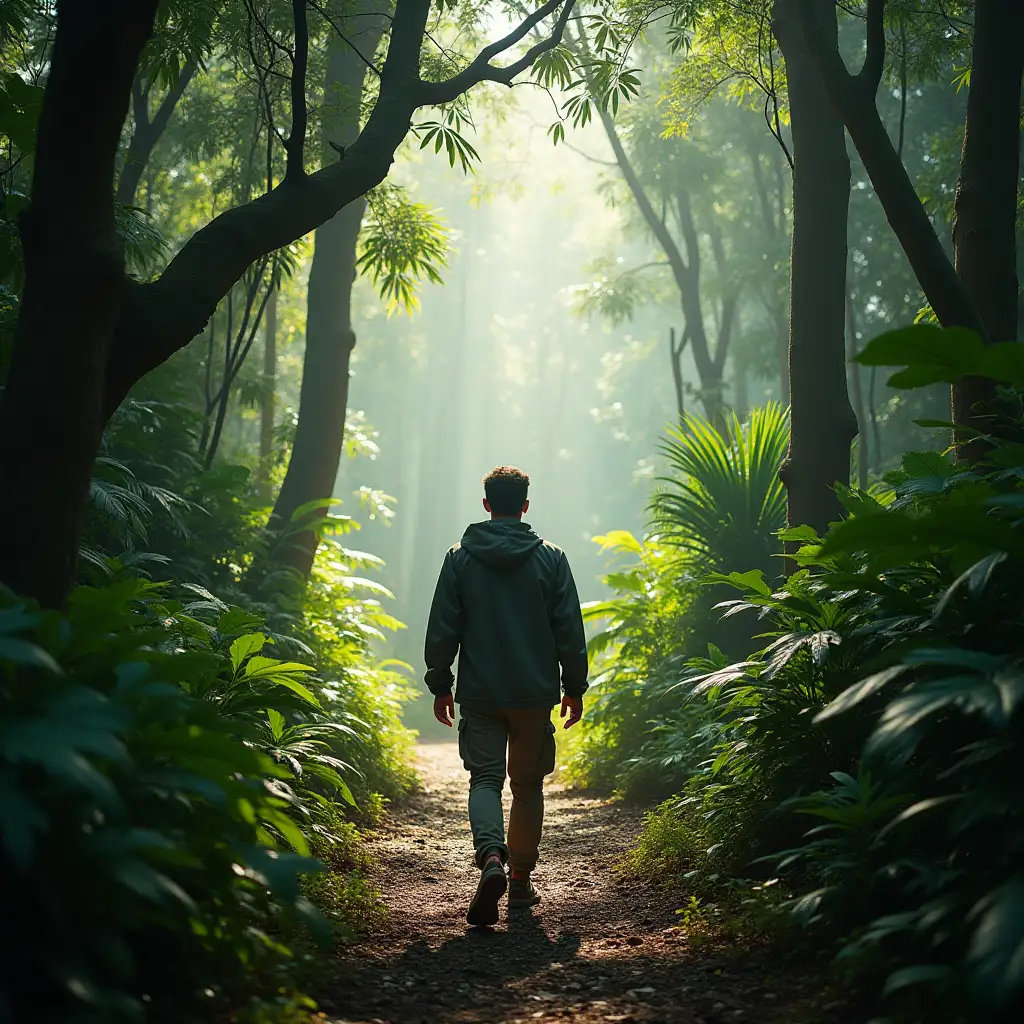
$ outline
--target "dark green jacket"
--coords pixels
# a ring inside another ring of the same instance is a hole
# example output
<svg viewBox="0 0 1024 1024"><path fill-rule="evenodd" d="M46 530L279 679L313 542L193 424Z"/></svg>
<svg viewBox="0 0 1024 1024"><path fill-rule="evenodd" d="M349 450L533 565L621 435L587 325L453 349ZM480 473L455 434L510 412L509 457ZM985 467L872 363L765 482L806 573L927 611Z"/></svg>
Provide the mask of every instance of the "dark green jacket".
<svg viewBox="0 0 1024 1024"><path fill-rule="evenodd" d="M588 659L581 610L573 577L563 551L539 537L528 524L508 518L469 525L460 543L447 551L433 598L425 639L426 683L432 694L443 695L451 691L453 680L451 667L458 652L459 659L456 701L467 706L520 708L552 707L560 702L562 693L581 697L587 688Z"/></svg>

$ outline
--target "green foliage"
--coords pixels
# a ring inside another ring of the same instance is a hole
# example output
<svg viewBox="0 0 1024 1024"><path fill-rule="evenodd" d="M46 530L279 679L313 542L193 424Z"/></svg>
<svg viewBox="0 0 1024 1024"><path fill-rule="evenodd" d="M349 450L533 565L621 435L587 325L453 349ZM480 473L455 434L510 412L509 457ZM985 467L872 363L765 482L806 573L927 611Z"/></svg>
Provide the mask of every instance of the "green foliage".
<svg viewBox="0 0 1024 1024"><path fill-rule="evenodd" d="M211 623L200 605L167 600L161 587L135 579L103 589L80 588L72 596L67 617L38 610L6 593L0 599L0 698L4 705L0 735L0 770L5 778L0 804L5 920L19 940L4 961L6 1014L20 1020L43 1000L52 1014L69 1021L142 1020L144 997L158 1020L172 995L179 1009L224 1001L252 967L288 954L274 933L274 922L295 914L310 918L311 906L300 894L298 874L316 869L295 814L302 806L294 774L261 749L250 728L255 712L240 698L232 708L212 696L240 677L252 679L251 694L262 688L259 703L285 716L304 702L286 685L295 673L282 665L265 677L236 656L247 635L230 639L248 619L228 610Z"/></svg>
<svg viewBox="0 0 1024 1024"><path fill-rule="evenodd" d="M789 440L788 412L774 402L753 411L748 425L741 424L735 413L728 414L721 430L698 415L689 415L681 428L671 427L661 448L673 475L659 478L659 486L649 507L655 527L666 542L683 548L705 571L758 568L774 575L773 558L780 550L776 535L785 523L785 494L778 474Z"/></svg>
<svg viewBox="0 0 1024 1024"><path fill-rule="evenodd" d="M850 516L821 539L799 529L801 569L773 593L755 573L731 577L744 596L725 605L727 614L756 611L771 643L745 662L691 675L683 688L692 698L706 701L716 726L712 755L689 781L680 813L689 832L698 824L728 852L720 867L736 872L771 861L793 893L789 906L802 922L837 942L840 960L875 978L890 1011L912 1020L1010 1020L1024 997L1020 973L1013 965L1022 932L1020 863L1024 837L1014 782L1023 738L1021 616L1017 591L1024 551L1018 538L1024 465L1019 441L1021 417L993 415L989 454L974 467L955 466L938 453L907 453L884 502L863 493L843 493ZM921 325L874 345L870 359L906 367L904 386L928 383L938 365L948 377L981 372L1012 381L1014 365L980 360L972 337ZM723 839L714 820L744 824ZM801 838L796 823L807 816L819 822Z"/></svg>
<svg viewBox="0 0 1024 1024"><path fill-rule="evenodd" d="M360 254L356 264L362 272L367 272L387 303L389 317L399 306L411 314L418 309L417 283L424 279L437 284L442 283L441 270L446 264L449 244L448 233L438 215L421 204L411 202L400 188L381 186L368 195L368 213L360 239ZM439 145L443 138L437 125Z"/></svg>
<svg viewBox="0 0 1024 1024"><path fill-rule="evenodd" d="M312 525L328 537L304 594L287 574L254 576L251 566L263 549L266 514L246 468L221 462L203 473L197 453L202 421L181 398L185 385L172 373L157 375L118 411L105 436L93 484L79 575L95 585L76 590L67 618L33 610L9 595L0 602L0 697L5 703L0 755L6 803L0 802L0 836L9 922L22 936L20 959L7 962L17 1000L45 1001L66 1020L209 1020L245 1003L251 1020L281 1020L310 1010L293 985L322 969L306 926L318 922L314 935L347 939L378 924L383 908L370 885L355 823L378 821L386 801L412 785L408 737L399 712L407 691L404 666L378 664L371 645L400 624L382 607L390 594L370 577L381 560L340 543L358 524L332 513ZM330 502L319 502L300 512L301 529Z"/></svg>
<svg viewBox="0 0 1024 1024"><path fill-rule="evenodd" d="M763 578L780 546L775 535L784 522L784 497L777 473L788 441L788 414L775 404L754 411L747 425L732 414L723 433L699 417L688 417L683 430L671 430L663 449L672 475L664 476L650 506L657 533L641 542L622 530L594 539L604 549L635 562L604 577L616 596L584 607L585 620L602 626L590 639L590 652L595 665L592 709L566 763L571 778L644 795L678 792L710 749L711 735L704 712L694 704L679 701L678 686L690 658L707 653L703 661L719 667L727 661L720 648L733 655L747 650L750 635L730 617L721 624L711 609L716 594L735 576L770 594ZM725 576L720 570L752 564L760 566L744 575Z"/></svg>
<svg viewBox="0 0 1024 1024"><path fill-rule="evenodd" d="M43 88L27 83L17 74L3 71L0 75L0 137L4 138L23 155L35 150L36 131L42 104Z"/></svg>
<svg viewBox="0 0 1024 1024"><path fill-rule="evenodd" d="M1024 387L1024 356L1018 343L1006 342L986 345L978 335L965 328L943 328L930 323L922 322L911 326L887 332L871 340L855 361L868 366L902 366L907 368L890 376L889 386L903 389L916 388L939 382L952 384L969 375L987 377L1005 382L1015 388Z"/></svg>
<svg viewBox="0 0 1024 1024"><path fill-rule="evenodd" d="M642 542L622 530L594 539L605 550L630 559L634 563L606 576L604 582L616 592L614 598L584 605L585 622L602 627L589 640L592 685L586 719L570 749L566 764L570 778L591 785L621 790L628 794L658 792L666 794L676 789L693 765L693 749L686 723L692 716L681 714L677 701L663 699L683 671L683 651L693 627L687 620L694 602L695 585L681 585L675 552L651 537Z"/></svg>
<svg viewBox="0 0 1024 1024"><path fill-rule="evenodd" d="M435 153L439 153L444 147L450 164L454 168L457 160L464 174L472 172L474 162L479 162L480 158L479 154L469 141L461 134L457 127L437 121L424 121L413 126L413 133L420 137L420 149L426 148L432 141Z"/></svg>

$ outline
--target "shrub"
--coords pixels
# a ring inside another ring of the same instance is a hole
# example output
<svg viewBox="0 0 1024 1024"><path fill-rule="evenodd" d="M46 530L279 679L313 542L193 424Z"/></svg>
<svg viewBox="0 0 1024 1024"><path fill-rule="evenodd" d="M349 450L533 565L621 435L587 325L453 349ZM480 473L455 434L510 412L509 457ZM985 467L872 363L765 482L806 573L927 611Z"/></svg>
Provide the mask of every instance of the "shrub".
<svg viewBox="0 0 1024 1024"><path fill-rule="evenodd" d="M0 597L0 775L0 854L6 929L14 941L3 961L5 1010L11 1019L29 1019L44 1002L48 1014L65 1021L126 1021L169 1016L228 998L243 972L288 952L274 936L274 922L292 915L313 919L310 903L299 894L299 874L317 869L295 816L299 806L288 772L245 736L252 704L289 714L304 698L294 670L265 658L248 672L232 663L225 636L171 604L160 604L153 584L134 581L99 590L83 588L73 593L67 616L41 611L5 592Z"/></svg>
<svg viewBox="0 0 1024 1024"><path fill-rule="evenodd" d="M768 813L745 829L744 856L764 855L789 836L788 848L770 859L795 891L790 909L805 923L837 941L841 960L880 972L880 992L899 1019L947 1021L1015 1021L1024 1007L1024 976L1018 964L1024 944L1024 823L1016 778L1024 737L1024 653L1019 582L1024 560L1020 528L1024 497L1024 426L1018 394L1007 389L992 414L986 454L975 466L956 464L940 453L907 453L885 496L841 492L850 517L833 526L822 541L803 528L783 535L803 544L796 558L803 567L775 592L755 572L730 577L746 596L726 606L729 614L753 610L767 622L773 642L746 662L691 678L688 691L709 701L719 732L715 756L691 785L722 812L742 819L750 792L759 792ZM876 339L864 352L865 362L908 367L891 379L893 385L920 386L970 373L1024 385L1020 346L984 346L968 332L917 328ZM798 816L819 822L800 838Z"/></svg>

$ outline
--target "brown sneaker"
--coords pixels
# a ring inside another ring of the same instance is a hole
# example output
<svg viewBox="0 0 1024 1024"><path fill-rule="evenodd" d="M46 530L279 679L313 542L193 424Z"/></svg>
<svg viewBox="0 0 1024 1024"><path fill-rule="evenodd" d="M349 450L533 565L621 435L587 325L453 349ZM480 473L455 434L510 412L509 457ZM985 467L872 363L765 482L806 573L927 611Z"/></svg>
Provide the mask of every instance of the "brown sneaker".
<svg viewBox="0 0 1024 1024"><path fill-rule="evenodd" d="M508 881L500 857L492 855L487 858L482 869L476 893L467 912L467 921L470 925L479 927L494 925L499 921L498 903L508 888Z"/></svg>
<svg viewBox="0 0 1024 1024"><path fill-rule="evenodd" d="M512 878L509 887L509 894L508 905L510 909L524 908L533 906L541 902L541 897L531 881L530 876L523 878Z"/></svg>

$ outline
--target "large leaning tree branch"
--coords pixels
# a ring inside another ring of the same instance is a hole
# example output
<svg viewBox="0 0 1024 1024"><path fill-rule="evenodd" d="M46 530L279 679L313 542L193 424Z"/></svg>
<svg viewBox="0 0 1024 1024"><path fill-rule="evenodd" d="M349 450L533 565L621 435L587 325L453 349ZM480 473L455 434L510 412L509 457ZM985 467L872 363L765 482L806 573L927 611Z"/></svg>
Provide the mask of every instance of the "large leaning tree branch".
<svg viewBox="0 0 1024 1024"><path fill-rule="evenodd" d="M117 408L135 382L199 334L227 291L257 259L304 236L384 180L419 107L450 101L482 81L510 81L546 50L558 45L575 0L548 0L504 38L484 48L468 67L443 83L424 82L418 68L432 0L397 0L377 100L359 137L343 153L341 159L309 175L288 174L280 184L259 198L223 213L197 232L176 255L158 280L148 284L125 281L122 305L109 361L103 407L108 416ZM515 45L539 22L560 11L550 35L507 68L495 68L489 60Z"/></svg>
<svg viewBox="0 0 1024 1024"><path fill-rule="evenodd" d="M942 325L969 327L987 339L987 331L973 299L948 258L925 209L879 115L875 96L883 73L886 46L884 22L885 0L868 0L866 57L858 73L849 72L836 44L829 40L821 15L821 6L813 0L797 0L803 30L827 93L842 118L891 225L934 312Z"/></svg>

